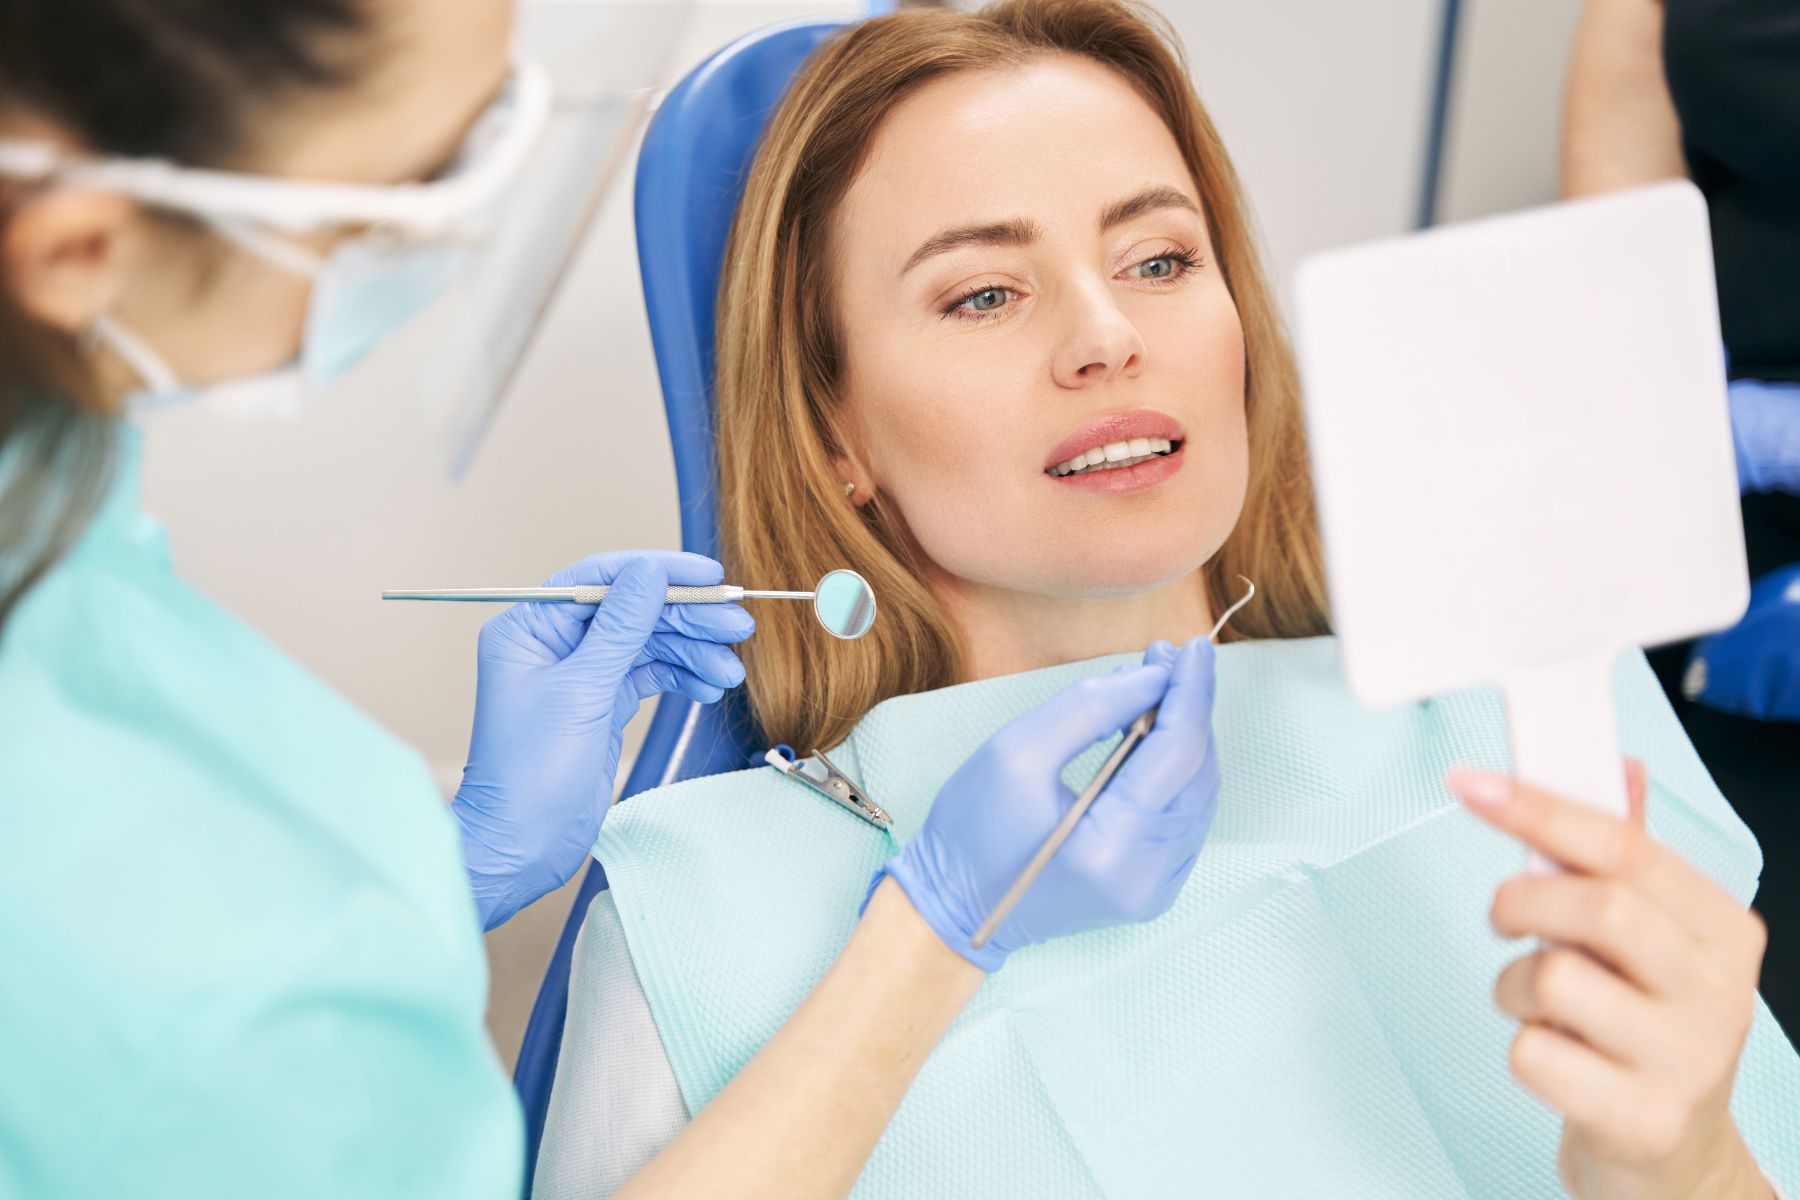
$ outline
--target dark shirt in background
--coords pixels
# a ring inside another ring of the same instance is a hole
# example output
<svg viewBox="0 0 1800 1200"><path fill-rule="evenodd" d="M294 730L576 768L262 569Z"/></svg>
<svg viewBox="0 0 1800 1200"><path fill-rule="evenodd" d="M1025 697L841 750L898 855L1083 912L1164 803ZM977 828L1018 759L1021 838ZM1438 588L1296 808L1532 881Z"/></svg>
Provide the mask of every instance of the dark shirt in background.
<svg viewBox="0 0 1800 1200"><path fill-rule="evenodd" d="M1800 0L1665 0L1664 68L1682 128L1683 150L1691 176L1708 200L1723 332L1734 377L1800 382ZM1759 721L1732 716L1684 700L1679 685L1689 646L1652 651L1651 662L1697 748L1720 787L1760 840L1766 862L1756 906L1769 925L1770 942L1763 973L1763 994L1791 1037L1800 1039L1800 723ZM1800 497L1784 494L1746 495L1743 508L1751 577L1800 560Z"/></svg>

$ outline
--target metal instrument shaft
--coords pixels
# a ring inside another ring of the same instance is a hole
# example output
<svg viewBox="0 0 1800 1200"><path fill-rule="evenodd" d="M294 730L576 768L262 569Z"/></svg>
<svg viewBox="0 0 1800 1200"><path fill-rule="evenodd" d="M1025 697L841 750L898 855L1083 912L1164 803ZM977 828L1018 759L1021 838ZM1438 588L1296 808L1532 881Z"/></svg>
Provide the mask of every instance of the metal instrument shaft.
<svg viewBox="0 0 1800 1200"><path fill-rule="evenodd" d="M382 600L506 603L532 602L589 605L601 603L610 589L610 585L556 587L398 590L383 590ZM728 603L748 599L812 600L816 592L755 589L720 584L707 586L668 586L665 603L678 604Z"/></svg>

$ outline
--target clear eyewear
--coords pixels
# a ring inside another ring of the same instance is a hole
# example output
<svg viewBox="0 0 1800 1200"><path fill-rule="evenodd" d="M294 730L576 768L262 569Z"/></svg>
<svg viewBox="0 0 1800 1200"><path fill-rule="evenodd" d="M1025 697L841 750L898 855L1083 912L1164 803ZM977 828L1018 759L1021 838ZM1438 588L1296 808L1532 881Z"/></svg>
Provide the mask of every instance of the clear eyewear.
<svg viewBox="0 0 1800 1200"><path fill-rule="evenodd" d="M519 62L495 100L472 127L454 165L439 178L424 182L382 185L306 181L182 166L162 160L94 157L70 154L50 143L0 139L0 176L31 183L86 187L124 193L147 205L199 216L227 228L250 225L294 235L369 226L416 237L451 237L473 231L517 178L547 126L554 102L548 73L535 63Z"/></svg>

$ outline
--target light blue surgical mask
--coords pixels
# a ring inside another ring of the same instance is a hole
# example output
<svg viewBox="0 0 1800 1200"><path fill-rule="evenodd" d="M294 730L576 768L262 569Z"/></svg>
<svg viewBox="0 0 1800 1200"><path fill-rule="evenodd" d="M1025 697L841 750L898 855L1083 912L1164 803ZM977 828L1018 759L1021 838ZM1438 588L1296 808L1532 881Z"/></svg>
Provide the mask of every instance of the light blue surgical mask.
<svg viewBox="0 0 1800 1200"><path fill-rule="evenodd" d="M469 241L406 242L378 231L347 240L322 257L291 243L275 242L266 234L221 228L223 236L273 265L308 278L312 288L301 345L295 359L274 370L206 385L185 383L144 339L112 317L98 318L90 328L90 341L118 355L139 375L143 385L130 395L128 405L138 409L196 400L232 416L253 419L294 419L310 401L450 289L475 256Z"/></svg>

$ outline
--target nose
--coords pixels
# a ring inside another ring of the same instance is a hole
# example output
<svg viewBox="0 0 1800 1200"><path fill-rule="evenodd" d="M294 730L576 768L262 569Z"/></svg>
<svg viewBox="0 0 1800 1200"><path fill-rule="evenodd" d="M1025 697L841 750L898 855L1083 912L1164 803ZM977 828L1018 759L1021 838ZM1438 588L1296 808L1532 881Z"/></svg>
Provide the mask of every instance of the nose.
<svg viewBox="0 0 1800 1200"><path fill-rule="evenodd" d="M1142 366L1145 350L1139 331L1116 303L1105 284L1095 284L1081 290L1072 298L1068 332L1057 350L1051 367L1058 386L1073 389L1092 387L1120 377L1136 377Z"/></svg>

